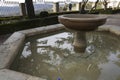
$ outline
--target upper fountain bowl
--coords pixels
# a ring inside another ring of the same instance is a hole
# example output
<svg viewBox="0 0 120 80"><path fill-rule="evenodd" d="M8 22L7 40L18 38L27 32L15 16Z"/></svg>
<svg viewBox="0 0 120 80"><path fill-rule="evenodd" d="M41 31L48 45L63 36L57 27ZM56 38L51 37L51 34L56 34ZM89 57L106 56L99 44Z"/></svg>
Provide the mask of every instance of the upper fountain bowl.
<svg viewBox="0 0 120 80"><path fill-rule="evenodd" d="M83 31L85 31L96 30L94 29L98 28L98 26L103 25L106 21L107 17L104 15L98 15L84 14L64 14L66 15L62 15L58 17L60 23L62 23L66 28L74 30Z"/></svg>

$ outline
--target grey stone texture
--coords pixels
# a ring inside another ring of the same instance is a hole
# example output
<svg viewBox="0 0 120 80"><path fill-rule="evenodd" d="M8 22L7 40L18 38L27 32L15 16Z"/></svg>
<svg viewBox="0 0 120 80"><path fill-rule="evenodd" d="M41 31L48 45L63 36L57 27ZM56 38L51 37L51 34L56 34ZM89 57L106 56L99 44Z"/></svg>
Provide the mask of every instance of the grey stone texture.
<svg viewBox="0 0 120 80"><path fill-rule="evenodd" d="M12 33L14 34L9 37L11 38L9 38L1 45L0 46L0 69L7 68L9 68L10 65L14 59L14 58L17 54L19 50L19 49L22 45L23 42L25 38L25 35L21 34L22 33L14 32L16 33Z"/></svg>
<svg viewBox="0 0 120 80"><path fill-rule="evenodd" d="M10 70L6 69L2 69L1 71L0 69L0 80L47 80L45 79L40 78L33 76L32 76L22 73Z"/></svg>

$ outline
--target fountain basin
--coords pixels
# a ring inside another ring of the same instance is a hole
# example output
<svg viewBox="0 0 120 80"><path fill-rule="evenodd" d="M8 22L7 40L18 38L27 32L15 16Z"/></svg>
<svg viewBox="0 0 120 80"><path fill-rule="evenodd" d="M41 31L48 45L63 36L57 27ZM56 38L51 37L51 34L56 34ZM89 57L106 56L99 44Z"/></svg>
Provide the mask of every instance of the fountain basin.
<svg viewBox="0 0 120 80"><path fill-rule="evenodd" d="M115 80L110 78L118 78L120 74L120 64L119 59L120 61L120 45L116 45L116 44L120 44L119 40L120 38L117 36L108 32L101 31L103 32L98 31L94 31L86 32L86 39L88 43L87 46L86 52L82 53L75 50L74 46L72 46L73 38L73 33L69 32L65 30L66 31L59 30L61 31L52 32L49 34L41 34L33 36L27 37L22 51L18 51L22 53L18 56L16 58L11 66L11 68L10 69L28 74L46 79L47 80L106 80ZM114 75L115 76L110 76L110 75ZM118 66L119 66L119 67L115 67ZM107 66L107 71L106 69Z"/></svg>
<svg viewBox="0 0 120 80"><path fill-rule="evenodd" d="M103 25L106 21L107 17L106 19L106 16L102 15L97 15L83 14L65 14L67 15L63 15L59 16L59 22L63 24L66 28L74 30L79 30L80 32L80 30L84 31L95 30L98 26Z"/></svg>
<svg viewBox="0 0 120 80"><path fill-rule="evenodd" d="M39 34L41 35L45 34L49 34L55 31L63 30L64 28L64 26L60 24L55 24L57 25L45 26L47 27L42 27L31 29L15 32L10 38L3 43L4 44L0 46L0 78L2 79L11 80L21 79L24 80L48 80L46 79L41 79L41 77L30 76L32 75L30 74L21 72L12 70L10 68L12 62L16 60L15 59L16 55L19 55L20 48L24 45L24 41L26 41L26 38L31 36L31 37ZM101 75L100 76L100 80L106 79L107 80L113 80L113 77L114 77L119 80L120 79L119 75L120 69L118 69L119 63L118 63L114 62L115 60L116 61L119 57L120 48L118 46L120 45L116 45L116 44L120 44L115 41L111 41L114 42L115 42L114 46L116 46L117 49L115 49L111 48L113 45L109 46L111 45L107 46L112 50L114 50L113 52L108 50L109 53L102 55L101 53L101 50L99 50L100 54L99 52L97 55L100 55L100 59L101 57L101 55L104 56L106 55L106 57L103 57L109 59L106 61L106 59L102 59L96 61L94 60L97 64L96 64L92 63L91 59L85 59L87 60L86 64L83 64L83 65L82 69L81 66L72 69L69 67L71 71L81 71L81 70L77 68L81 68L84 72L83 72L84 74L88 72L88 76L89 76L87 80L98 80L95 78L96 79L92 79L94 78L91 72L91 71L96 72L96 69L94 67L98 68L96 67L100 66L99 67ZM120 27L118 26L108 25L104 25L99 27L99 31L109 31L107 32L112 33L119 36L120 34ZM72 62L68 62L68 66L70 65L74 67L75 64L76 66L76 62L75 63L71 61L73 60L72 59L68 59ZM101 60L105 60L106 62L105 64L104 62L105 66L104 65L103 67L101 62L99 63L97 63ZM83 79L85 77L80 77L77 79L70 78L73 80L77 80L82 78ZM81 61L81 59L80 59L76 61L79 61L80 61L80 64L83 62L86 62L83 60ZM104 76L105 74L104 73L108 73L109 76ZM57 61L59 57L56 56L56 53L55 55L57 60L54 61ZM31 70L30 65L27 66L29 66L28 70ZM105 50L107 48L103 45L101 46L104 47ZM100 37L98 34L98 39L100 39ZM109 38L104 37L106 38L102 38L104 39L108 39ZM114 39L112 36L112 38L110 37L109 39ZM111 52L113 57L110 56ZM33 66L36 66L36 69L38 69L37 66L35 65ZM113 61L115 65L110 64L113 63ZM113 71L111 72L105 72L107 71ZM68 74L68 75L72 77L73 75L72 73L72 76ZM78 57L74 59L76 60L78 58ZM111 62L107 61L110 60L111 60ZM91 46L90 48L87 49L91 49ZM58 51L61 52L61 51L62 50ZM114 56L115 54L116 56L116 57ZM110 57L107 57L108 55ZM90 62L90 63L88 62L89 60ZM53 68L50 69L53 70ZM103 71L103 72L102 74L101 72ZM80 76L80 74L77 75ZM51 77L55 78L52 76L51 76ZM64 49L67 50L66 48ZM83 55L85 54L80 54ZM36 56L35 59L36 61ZM99 71L97 71L98 72L99 74ZM59 80L59 75L58 78ZM93 39L95 39L94 37ZM119 42L119 38L118 41ZM98 41L97 39L96 41ZM106 40L108 41L110 40ZM106 44L108 44L107 42ZM64 46L66 47L68 46ZM91 54L93 55L95 54ZM37 58L39 58L38 56ZM92 58L94 59L94 57ZM98 57L97 59L99 59ZM31 61L33 61L32 59ZM39 62L38 60L37 62ZM38 63L37 65L39 65ZM77 65L79 65L78 63ZM85 65L85 67L83 66ZM38 71L40 70L36 70ZM62 71L64 71L63 69ZM83 75L82 73L81 75ZM111 76L112 74L113 76ZM56 78L55 80L57 80ZM111 58L113 59L110 59ZM119 73L116 73L117 72ZM66 77L66 74L65 75ZM8 78L9 76L9 79ZM96 54L95 55L96 56Z"/></svg>

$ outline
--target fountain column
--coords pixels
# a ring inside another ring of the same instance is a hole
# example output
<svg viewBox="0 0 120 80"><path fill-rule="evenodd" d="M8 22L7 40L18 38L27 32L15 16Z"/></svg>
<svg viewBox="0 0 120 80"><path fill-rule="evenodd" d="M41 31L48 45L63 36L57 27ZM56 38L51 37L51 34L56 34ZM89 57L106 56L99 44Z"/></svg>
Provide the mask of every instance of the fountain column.
<svg viewBox="0 0 120 80"><path fill-rule="evenodd" d="M59 2L57 2L53 4L53 12L59 12Z"/></svg>
<svg viewBox="0 0 120 80"><path fill-rule="evenodd" d="M81 2L77 3L76 4L76 10L80 11L81 7Z"/></svg>
<svg viewBox="0 0 120 80"><path fill-rule="evenodd" d="M78 31L80 32L74 32L74 38L73 45L75 50L80 51L85 51L87 45L86 42L86 32L82 31Z"/></svg>
<svg viewBox="0 0 120 80"><path fill-rule="evenodd" d="M26 10L25 3L20 3L19 5L20 7L22 16L26 16L27 15Z"/></svg>
<svg viewBox="0 0 120 80"><path fill-rule="evenodd" d="M25 0L26 10L27 10L27 14L29 18L35 18L35 13L34 9L33 0Z"/></svg>

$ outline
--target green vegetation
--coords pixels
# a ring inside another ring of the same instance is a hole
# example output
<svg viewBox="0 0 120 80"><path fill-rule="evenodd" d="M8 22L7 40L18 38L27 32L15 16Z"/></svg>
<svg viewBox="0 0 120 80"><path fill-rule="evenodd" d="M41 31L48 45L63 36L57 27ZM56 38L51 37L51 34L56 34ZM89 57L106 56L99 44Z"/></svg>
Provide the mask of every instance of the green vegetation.
<svg viewBox="0 0 120 80"><path fill-rule="evenodd" d="M93 10L87 13L92 14L113 14L120 13L120 9L115 9L109 8L105 10L103 9L99 9Z"/></svg>
<svg viewBox="0 0 120 80"><path fill-rule="evenodd" d="M34 28L39 26L43 26L47 25L56 24L58 23L57 16L53 16L44 18L33 19L20 21L6 24L1 24L0 27L0 34L12 33L12 32L25 29Z"/></svg>

